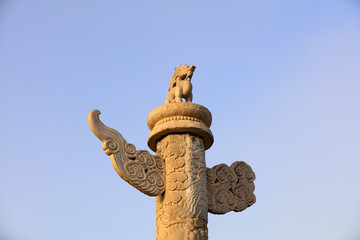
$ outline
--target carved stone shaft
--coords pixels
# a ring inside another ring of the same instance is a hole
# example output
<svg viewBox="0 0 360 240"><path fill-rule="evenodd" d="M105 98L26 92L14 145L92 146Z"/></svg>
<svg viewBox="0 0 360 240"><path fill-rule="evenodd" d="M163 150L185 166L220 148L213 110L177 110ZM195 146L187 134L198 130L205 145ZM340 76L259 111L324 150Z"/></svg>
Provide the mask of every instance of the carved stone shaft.
<svg viewBox="0 0 360 240"><path fill-rule="evenodd" d="M173 240L201 240L208 239L207 221L208 205L206 182L205 150L202 138L188 133L182 134L169 134L157 143L157 155L161 156L165 161L166 191L162 194L156 197L156 210L157 240L162 240L166 239Z"/></svg>

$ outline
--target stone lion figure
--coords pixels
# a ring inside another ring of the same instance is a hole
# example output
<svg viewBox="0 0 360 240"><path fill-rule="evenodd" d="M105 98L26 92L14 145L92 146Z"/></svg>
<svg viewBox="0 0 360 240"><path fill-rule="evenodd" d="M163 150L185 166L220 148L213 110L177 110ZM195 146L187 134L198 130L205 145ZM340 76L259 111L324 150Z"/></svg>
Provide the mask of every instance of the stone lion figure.
<svg viewBox="0 0 360 240"><path fill-rule="evenodd" d="M165 103L167 103L182 102L182 98L184 98L186 102L192 102L193 95L192 94L192 88L191 79L195 70L196 67L192 65L191 66L185 65L179 65L175 70L175 71L170 81L170 86L168 90L168 94Z"/></svg>

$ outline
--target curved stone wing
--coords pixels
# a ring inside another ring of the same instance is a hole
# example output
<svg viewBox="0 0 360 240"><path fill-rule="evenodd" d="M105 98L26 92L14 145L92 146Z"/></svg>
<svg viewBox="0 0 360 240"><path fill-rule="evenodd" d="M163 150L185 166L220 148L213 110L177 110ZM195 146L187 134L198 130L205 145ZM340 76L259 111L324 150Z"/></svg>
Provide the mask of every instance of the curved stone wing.
<svg viewBox="0 0 360 240"><path fill-rule="evenodd" d="M127 143L120 133L113 129L106 126L100 121L99 116L101 112L97 110L92 110L88 116L88 122L91 129L96 136L103 142L102 147L106 154L109 155L113 166L117 173L127 182L142 192L150 196L156 196L162 194L165 190L164 162L163 159L156 155L152 155L146 150L137 150L133 144Z"/></svg>
<svg viewBox="0 0 360 240"><path fill-rule="evenodd" d="M255 203L256 199L254 194L255 186L253 181L255 180L255 175L250 166L241 160L233 163L230 167L225 164L221 164L217 165L212 168L207 168L208 212L215 214L224 214L230 211L240 212Z"/></svg>

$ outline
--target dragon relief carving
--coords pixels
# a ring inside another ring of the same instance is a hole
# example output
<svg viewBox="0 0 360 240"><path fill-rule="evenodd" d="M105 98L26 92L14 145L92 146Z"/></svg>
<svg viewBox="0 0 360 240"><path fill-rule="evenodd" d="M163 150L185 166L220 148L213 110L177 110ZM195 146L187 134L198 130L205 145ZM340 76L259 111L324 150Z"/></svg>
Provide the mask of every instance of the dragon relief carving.
<svg viewBox="0 0 360 240"><path fill-rule="evenodd" d="M145 194L151 196L157 196L165 191L164 160L158 156L151 155L147 150L136 150L136 148L133 144L127 143L120 133L115 130L104 125L99 119L100 111L94 110L90 112L88 119L90 127L94 134L103 142L102 147L106 154L109 155L113 166L117 173L127 182Z"/></svg>
<svg viewBox="0 0 360 240"><path fill-rule="evenodd" d="M192 87L191 80L196 67L191 65L192 66L184 65L179 65L175 70L175 71L170 81L170 85L165 103L182 102L182 98L183 98L188 102L192 102L193 97L192 92Z"/></svg>

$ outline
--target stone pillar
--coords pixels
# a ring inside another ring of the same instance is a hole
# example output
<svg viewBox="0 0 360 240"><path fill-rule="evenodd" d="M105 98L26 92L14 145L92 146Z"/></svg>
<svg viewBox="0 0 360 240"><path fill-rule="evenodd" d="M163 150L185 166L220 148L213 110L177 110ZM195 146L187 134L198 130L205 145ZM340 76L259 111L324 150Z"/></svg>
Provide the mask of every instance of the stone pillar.
<svg viewBox="0 0 360 240"><path fill-rule="evenodd" d="M167 239L175 240L194 239L207 239L207 223L208 205L206 183L205 149L201 138L190 134L185 133L183 134L169 134L157 143L157 154L165 160L166 191L161 195L157 196L156 201L157 240Z"/></svg>
<svg viewBox="0 0 360 240"><path fill-rule="evenodd" d="M209 148L213 142L213 137L209 128L211 124L211 113L203 106L192 103L170 103L159 107L153 110L148 117L148 126L152 130L149 136L148 143L149 147L165 160L165 192L156 197L156 212L157 240L203 240L208 239L207 221L208 209L207 182L205 156L205 150Z"/></svg>

